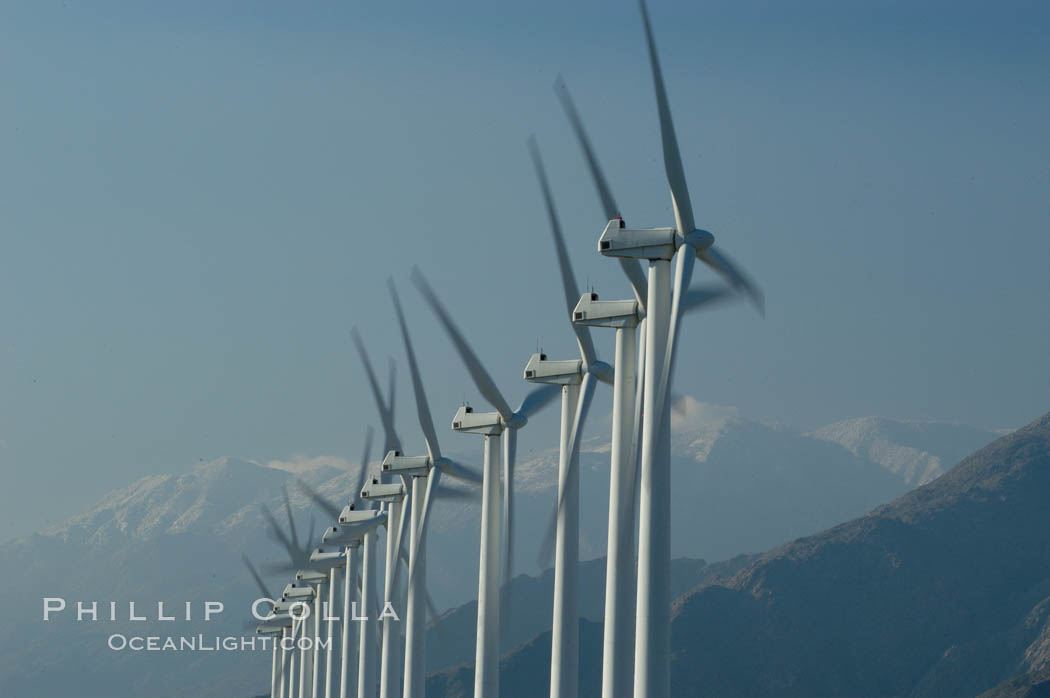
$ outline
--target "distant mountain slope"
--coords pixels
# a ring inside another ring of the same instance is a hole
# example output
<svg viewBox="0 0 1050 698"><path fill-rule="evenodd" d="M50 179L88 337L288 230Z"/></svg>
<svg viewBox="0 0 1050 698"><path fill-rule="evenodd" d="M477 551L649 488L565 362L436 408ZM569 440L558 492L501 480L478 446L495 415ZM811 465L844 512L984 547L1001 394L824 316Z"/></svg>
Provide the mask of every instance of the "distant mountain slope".
<svg viewBox="0 0 1050 698"><path fill-rule="evenodd" d="M34 535L0 544L0 574L12 581L4 598L10 610L8 623L0 626L0 695L120 695L122 686L143 684L155 695L228 695L254 688L264 657L113 653L105 647L105 637L115 629L104 623L45 624L39 619L42 596L61 596L71 600L224 601L227 610L221 618L193 631L239 634L256 590L239 559L242 552L260 560L281 561L283 552L268 538L258 506L263 502L282 515L281 488L300 475L332 501L345 503L359 468L314 467L318 460L302 458L284 470L232 458L221 458L165 475L149 476L113 492L87 510ZM761 550L857 516L907 490L906 482L880 465L833 442L743 418L732 409L685 400L673 418L673 556L716 560ZM453 616L472 640L473 624L465 604L476 595L478 508L476 502L438 500L429 541L428 587L440 608L458 607ZM537 574L538 541L555 504L556 452L541 449L518 465L518 529L516 571ZM590 438L582 455L581 546L584 559L604 556L609 454L607 437ZM544 583L536 586L532 603L542 610L518 618L533 624L512 639L522 643L547 628L550 613ZM300 535L305 537L314 518L317 531L329 521L292 486L291 500ZM434 640L432 660L464 662L463 643ZM276 591L287 580L279 575L267 579ZM139 625L155 632L167 629L154 622ZM584 596L589 603L601 595L591 592ZM519 453L530 451L527 439Z"/></svg>
<svg viewBox="0 0 1050 698"><path fill-rule="evenodd" d="M747 566L731 580L705 584L677 599L672 611L672 694L676 696L738 696L781 698L821 696L939 698L973 696L998 686L989 696L1017 698L1043 696L1050 667L1050 414L974 453L941 478L855 520L773 550ZM504 657L501 682L508 698L533 695L549 664L549 632ZM600 655L600 626L581 627L581 697L600 695L594 663ZM431 675L427 695L448 698L469 695L468 666Z"/></svg>
<svg viewBox="0 0 1050 698"><path fill-rule="evenodd" d="M513 625L504 637L504 647L513 648L530 641L551 628L553 603L553 570L549 569L537 577L521 575L512 582L510 595ZM474 658L477 611L477 601L472 601L442 615L439 621L427 629L427 672L471 662ZM684 558L672 560L672 593L677 596L701 584L730 577L757 556L742 555L730 560L709 564L702 560ZM601 622L604 613L605 558L581 562L579 574L579 609L582 619Z"/></svg>
<svg viewBox="0 0 1050 698"><path fill-rule="evenodd" d="M837 422L814 431L813 436L837 443L898 475L908 484L914 486L925 484L938 477L966 456L998 436L995 432L957 424L893 420L881 417L864 417Z"/></svg>
<svg viewBox="0 0 1050 698"><path fill-rule="evenodd" d="M1046 665L1045 643L1050 596L1050 414L1032 424L981 449L943 477L859 519L776 549L738 575L727 587L709 587L690 594L676 604L673 626L674 659L672 677L676 695L823 696L972 696L1021 671L1038 669Z"/></svg>

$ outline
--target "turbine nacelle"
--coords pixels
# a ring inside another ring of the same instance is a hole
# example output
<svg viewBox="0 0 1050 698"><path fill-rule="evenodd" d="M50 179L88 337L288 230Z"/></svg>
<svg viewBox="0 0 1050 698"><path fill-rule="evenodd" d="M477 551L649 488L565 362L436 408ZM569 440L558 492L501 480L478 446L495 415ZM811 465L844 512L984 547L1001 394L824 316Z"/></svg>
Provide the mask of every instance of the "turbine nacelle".
<svg viewBox="0 0 1050 698"><path fill-rule="evenodd" d="M385 521L385 516L374 518L374 521L352 526L336 526L330 527L323 533L322 542L325 545L341 546L355 548L360 546L364 534L373 530Z"/></svg>
<svg viewBox="0 0 1050 698"><path fill-rule="evenodd" d="M500 435L504 429L504 424L499 412L475 412L471 406L461 406L457 411L452 423L452 428L455 432L488 435Z"/></svg>
<svg viewBox="0 0 1050 698"><path fill-rule="evenodd" d="M676 250L676 230L672 228L632 229L626 228L622 219L615 218L609 221L599 240L599 252L606 256L645 259L660 259L671 260Z"/></svg>
<svg viewBox="0 0 1050 698"><path fill-rule="evenodd" d="M344 533L353 533L356 535L370 528L366 524L380 525L385 521L386 515L378 510L367 509L357 510L347 506L342 511L337 522L344 525L344 528L333 527L327 530L330 532L335 531L341 534Z"/></svg>
<svg viewBox="0 0 1050 698"><path fill-rule="evenodd" d="M365 486L361 493L362 498L375 501L386 502L399 502L403 500L406 493L403 483L380 483L377 479L373 479L372 483Z"/></svg>
<svg viewBox="0 0 1050 698"><path fill-rule="evenodd" d="M344 553L338 545L325 547L323 546L316 549L311 553L310 560L312 569L317 570L328 570L332 568L339 568L345 566L346 560Z"/></svg>
<svg viewBox="0 0 1050 698"><path fill-rule="evenodd" d="M383 472L388 472L414 476L426 476L432 466L431 460L429 456L404 456L399 451L393 450L388 452L382 463L381 468Z"/></svg>
<svg viewBox="0 0 1050 698"><path fill-rule="evenodd" d="M583 363L580 359L570 360L548 360L546 354L534 353L530 358L524 370L524 377L526 381L534 383L541 383L561 385L578 384L582 381L583 371Z"/></svg>
<svg viewBox="0 0 1050 698"><path fill-rule="evenodd" d="M290 615L276 615L265 623L260 625L256 629L256 634L276 634L280 633L286 628L292 626L293 620Z"/></svg>
<svg viewBox="0 0 1050 698"><path fill-rule="evenodd" d="M574 324L588 326L617 328L632 328L638 325L640 313L640 306L636 299L617 301L600 301L597 293L584 293L573 311L572 320Z"/></svg>
<svg viewBox="0 0 1050 698"><path fill-rule="evenodd" d="M326 573L311 569L297 571L295 577L297 581L309 584L320 584L326 582L328 577Z"/></svg>
<svg viewBox="0 0 1050 698"><path fill-rule="evenodd" d="M681 245L687 242L693 246L698 253L711 247L715 241L714 235L706 230L695 229L683 236L674 228L631 229L624 227L622 219L616 218L609 221L599 240L599 252L605 256L633 258L651 260L670 260Z"/></svg>
<svg viewBox="0 0 1050 698"><path fill-rule="evenodd" d="M276 615L280 615L284 613L287 613L293 604L292 601L283 600L279 600L274 602L272 610L272 614Z"/></svg>
<svg viewBox="0 0 1050 698"><path fill-rule="evenodd" d="M282 595L282 601L293 600L300 600L312 598L314 594L313 588L307 583L298 581L287 585Z"/></svg>

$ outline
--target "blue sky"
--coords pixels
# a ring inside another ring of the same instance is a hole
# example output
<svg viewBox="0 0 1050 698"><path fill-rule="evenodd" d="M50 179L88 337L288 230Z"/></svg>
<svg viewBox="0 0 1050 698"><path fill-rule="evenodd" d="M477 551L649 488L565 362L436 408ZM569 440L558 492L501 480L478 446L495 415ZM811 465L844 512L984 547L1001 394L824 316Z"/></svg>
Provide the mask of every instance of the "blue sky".
<svg viewBox="0 0 1050 698"><path fill-rule="evenodd" d="M401 350L384 284L391 273L401 285L439 425L447 422L461 399L481 401L406 277L412 264L421 265L514 403L525 393L520 370L539 342L551 356L573 354L549 234L524 144L531 132L540 140L579 279L610 299L628 293L616 265L594 251L604 220L550 84L561 71L572 88L629 223L648 227L672 222L638 10L634 3L445 3L9 3L0 7L0 211L0 467L0 539L35 529L140 476L228 454L263 461L301 454L357 457L364 423L378 424L348 334L358 324L378 364ZM1016 427L1050 408L1050 276L1050 153L1045 124L1050 122L1050 10L1042 3L654 3L651 7L697 219L761 284L768 300L765 320L741 303L691 318L683 332L676 389L705 401L737 406L749 416L807 427L866 413ZM418 445L406 372L402 371L399 422ZM551 445L552 415L522 439L522 452ZM477 450L477 442L448 434L445 449ZM612 335L600 334L599 352L611 359Z"/></svg>

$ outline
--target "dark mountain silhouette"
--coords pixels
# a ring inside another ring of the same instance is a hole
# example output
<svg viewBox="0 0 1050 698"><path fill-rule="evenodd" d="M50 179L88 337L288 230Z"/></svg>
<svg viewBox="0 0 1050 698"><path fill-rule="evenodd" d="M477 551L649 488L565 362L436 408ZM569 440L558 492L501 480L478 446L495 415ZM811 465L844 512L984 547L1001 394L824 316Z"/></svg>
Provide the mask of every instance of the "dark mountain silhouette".
<svg viewBox="0 0 1050 698"><path fill-rule="evenodd" d="M981 694L978 698L1050 698L1050 665L1040 670L1028 673L1016 678L1004 682L995 688Z"/></svg>
<svg viewBox="0 0 1050 698"><path fill-rule="evenodd" d="M940 698L977 695L993 688L995 696L1041 696L1050 664L1050 414L978 451L938 479L858 519L774 549L729 580L702 585L674 602L672 634L672 693L676 696L742 696L779 698L821 696ZM504 657L504 682L512 695L535 695L514 689L540 683L549 661L549 635L539 637ZM581 638L581 696L596 695L599 672L586 670L600 654L600 631L585 623ZM431 676L428 696L465 696L462 668Z"/></svg>

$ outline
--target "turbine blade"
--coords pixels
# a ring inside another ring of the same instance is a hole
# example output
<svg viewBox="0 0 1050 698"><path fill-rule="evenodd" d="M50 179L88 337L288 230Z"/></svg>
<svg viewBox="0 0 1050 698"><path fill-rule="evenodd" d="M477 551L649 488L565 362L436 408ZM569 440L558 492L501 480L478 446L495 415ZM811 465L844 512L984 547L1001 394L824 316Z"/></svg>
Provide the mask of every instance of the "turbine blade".
<svg viewBox="0 0 1050 698"><path fill-rule="evenodd" d="M393 425L392 417L384 400L378 383L358 328L351 328L351 337L362 361L370 387L380 415L384 431L385 438L384 453L394 450L401 451L400 442Z"/></svg>
<svg viewBox="0 0 1050 698"><path fill-rule="evenodd" d="M567 316L577 339L581 355L586 365L591 365L596 359L595 349L588 327L571 322L573 309L580 298L580 293L575 279L564 236L554 205L548 181L535 137L529 137L527 144L544 199L552 234L567 307Z"/></svg>
<svg viewBox="0 0 1050 698"><path fill-rule="evenodd" d="M427 524L429 520L429 514L433 495L438 486L438 482L441 472L438 468L433 468L428 475L427 487L425 491L422 510L419 523L419 528L411 549L409 578L410 580L410 585L415 577L415 567L414 562L417 558L421 546L425 545L424 539L428 529Z"/></svg>
<svg viewBox="0 0 1050 698"><path fill-rule="evenodd" d="M473 350L467 342L435 293L418 268L413 266L411 277L413 282L420 291L445 329L464 362L480 393L497 411L508 422L513 415L508 404Z"/></svg>
<svg viewBox="0 0 1050 698"><path fill-rule="evenodd" d="M294 573L301 569L301 567L292 562L279 563L265 562L261 564L262 569L268 574L283 574Z"/></svg>
<svg viewBox="0 0 1050 698"><path fill-rule="evenodd" d="M387 410L393 423L395 413L396 387L397 370L396 363L393 356L388 356L388 383L387 406Z"/></svg>
<svg viewBox="0 0 1050 698"><path fill-rule="evenodd" d="M572 468L578 468L578 456L583 426L590 406L597 383L593 373L589 373L584 376L578 401L577 408L569 438L568 451L568 466L565 473L559 473L558 501L557 506L545 530L541 543L537 562L541 570L545 569L553 556L558 516L559 512L563 509L568 480L572 475Z"/></svg>
<svg viewBox="0 0 1050 698"><path fill-rule="evenodd" d="M366 427L366 433L360 471L356 483L356 489L351 493L350 501L355 504L360 502L360 494L364 487L371 455L371 451L374 433L373 429L370 425Z"/></svg>
<svg viewBox="0 0 1050 698"><path fill-rule="evenodd" d="M428 613L430 614L431 618L435 619L439 618L437 608L429 592L425 592L425 601Z"/></svg>
<svg viewBox="0 0 1050 698"><path fill-rule="evenodd" d="M745 293L750 297L760 314L764 316L764 297L761 291L753 281L743 271L738 265L731 261L729 257L712 246L698 252L698 256L710 267L727 278L734 289Z"/></svg>
<svg viewBox="0 0 1050 698"><path fill-rule="evenodd" d="M341 508L327 500L312 488L311 486L301 479L297 479L296 483L300 490L309 498L332 519L338 519L341 512Z"/></svg>
<svg viewBox="0 0 1050 698"><path fill-rule="evenodd" d="M618 216L620 212L594 151L590 140L563 77L559 75L554 84L554 90L567 114L590 171L592 179L602 204L602 212L606 222ZM638 260L620 256L619 262L632 287L641 306L646 307L647 279Z"/></svg>
<svg viewBox="0 0 1050 698"><path fill-rule="evenodd" d="M545 407L556 397L561 393L560 386L554 385L541 385L528 393L515 413L530 417Z"/></svg>
<svg viewBox="0 0 1050 698"><path fill-rule="evenodd" d="M667 178L671 191L678 231L684 236L695 229L692 209L681 158L669 106L665 87L645 0L640 0L640 5L649 53L659 117L665 169Z"/></svg>
<svg viewBox="0 0 1050 698"><path fill-rule="evenodd" d="M655 398L655 403L661 414L655 415L658 424L666 416L662 414L663 406L667 403L667 394L676 356L677 338L680 329L681 307L681 302L690 283L696 255L695 249L690 243L684 243L676 253L676 264L675 285L673 290L667 347Z"/></svg>
<svg viewBox="0 0 1050 698"><path fill-rule="evenodd" d="M242 554L242 561L248 569L259 590L265 598L270 599L274 598L269 591L261 577L252 562L246 555Z"/></svg>
<svg viewBox="0 0 1050 698"><path fill-rule="evenodd" d="M437 493L441 500L466 501L477 501L480 497L480 492L476 490L471 491L445 486L443 486L437 489Z"/></svg>
<svg viewBox="0 0 1050 698"><path fill-rule="evenodd" d="M578 142L582 150L601 203L603 215L606 221L610 220L618 216L620 212L602 169L599 163L581 118L575 105L563 76L559 74L556 78L554 84L554 91L569 119Z"/></svg>
<svg viewBox="0 0 1050 698"><path fill-rule="evenodd" d="M403 501L403 504L397 525L396 537L394 539L394 549L397 556L403 558L407 568L408 566L408 558L406 553L402 550L403 535L409 516L408 508L410 505L410 498L406 497ZM395 565L391 582L391 589L396 592L400 569L400 567ZM406 491L412 490L406 481L405 486ZM408 480L403 476L402 480Z"/></svg>
<svg viewBox="0 0 1050 698"><path fill-rule="evenodd" d="M291 542L294 548L298 549L299 545L295 523L291 508L287 485L282 485L282 490L285 508L288 521Z"/></svg>
<svg viewBox="0 0 1050 698"><path fill-rule="evenodd" d="M428 402L400 301L392 278L388 278L387 282L404 342L416 404L419 423L432 461L436 461L441 458L439 445Z"/></svg>
<svg viewBox="0 0 1050 698"><path fill-rule="evenodd" d="M281 528L273 514L265 504L261 504L260 509L263 516L270 528L267 534L282 545L290 558L294 558L296 554L297 548L288 537Z"/></svg>
<svg viewBox="0 0 1050 698"><path fill-rule="evenodd" d="M580 394L569 441L569 450L570 464L577 461L582 439L582 432L597 384L597 379L593 374L589 373L584 376Z"/></svg>
<svg viewBox="0 0 1050 698"><path fill-rule="evenodd" d="M483 476L477 471L464 465L450 460L445 457L440 460L435 462L435 467L451 477L475 485L480 485L483 481Z"/></svg>
<svg viewBox="0 0 1050 698"><path fill-rule="evenodd" d="M681 301L681 310L683 314L693 312L731 298L729 287L722 285L693 285L685 294Z"/></svg>
<svg viewBox="0 0 1050 698"><path fill-rule="evenodd" d="M308 560L312 550L312 544L316 531L316 517L311 516L310 526L307 539L304 542L303 552Z"/></svg>

